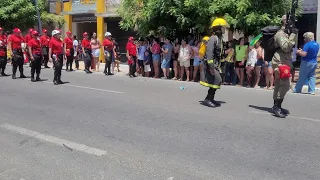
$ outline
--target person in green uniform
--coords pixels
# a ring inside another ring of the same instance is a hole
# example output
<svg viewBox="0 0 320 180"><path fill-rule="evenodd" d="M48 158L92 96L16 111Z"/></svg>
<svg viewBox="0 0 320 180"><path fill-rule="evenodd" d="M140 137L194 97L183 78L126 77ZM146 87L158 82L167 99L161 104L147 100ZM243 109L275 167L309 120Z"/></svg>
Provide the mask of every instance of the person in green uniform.
<svg viewBox="0 0 320 180"><path fill-rule="evenodd" d="M292 50L295 45L296 40L298 32L298 29L294 28L288 29L290 30L285 29L286 24L287 20L287 16L285 14L282 18L282 26L280 30L274 35L274 39L276 47L280 47L278 49L273 56L272 61L272 68L274 69L275 83L274 94L273 92L274 105L272 109L276 117L284 118L289 112L289 111L282 108L282 104L284 100L286 93L289 91L290 87L290 78L280 78L280 74L279 67L282 66L291 66L292 62Z"/></svg>
<svg viewBox="0 0 320 180"><path fill-rule="evenodd" d="M219 65L222 53L223 44L222 43L222 35L223 27L227 26L227 22L223 19L222 18L218 18L213 21L211 26L212 34L208 41L206 45L206 51L204 59L205 69L205 77L204 79L200 81L200 84L206 87L209 87L208 93L203 103L205 105L211 107L216 107L220 106L220 103L219 103L214 100L216 91L218 89L220 89L220 84L221 86L222 79L220 75Z"/></svg>

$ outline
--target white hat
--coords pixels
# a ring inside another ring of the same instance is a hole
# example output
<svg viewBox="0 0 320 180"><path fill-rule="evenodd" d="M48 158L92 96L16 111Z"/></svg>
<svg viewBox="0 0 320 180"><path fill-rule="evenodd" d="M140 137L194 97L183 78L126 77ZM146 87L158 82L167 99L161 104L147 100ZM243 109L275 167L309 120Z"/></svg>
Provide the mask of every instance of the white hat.
<svg viewBox="0 0 320 180"><path fill-rule="evenodd" d="M53 30L52 32L52 36L57 35L55 34L60 34L60 31L58 30Z"/></svg>
<svg viewBox="0 0 320 180"><path fill-rule="evenodd" d="M105 34L105 38L107 36L111 36L113 35L109 32L106 32Z"/></svg>

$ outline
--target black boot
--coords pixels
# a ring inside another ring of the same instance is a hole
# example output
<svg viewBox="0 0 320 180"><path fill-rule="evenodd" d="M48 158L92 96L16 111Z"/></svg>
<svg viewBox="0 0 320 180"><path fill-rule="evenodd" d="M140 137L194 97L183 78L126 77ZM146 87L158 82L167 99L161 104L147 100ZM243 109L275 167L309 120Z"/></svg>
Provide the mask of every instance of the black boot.
<svg viewBox="0 0 320 180"><path fill-rule="evenodd" d="M57 79L58 79L56 75L54 75L54 77L53 81L54 85L58 85L58 83Z"/></svg>
<svg viewBox="0 0 320 180"><path fill-rule="evenodd" d="M213 103L214 99L213 101L214 98L213 94L209 93L208 93L206 98L205 99L203 103L205 104L203 105L207 105L206 106L214 108L217 107L217 104Z"/></svg>
<svg viewBox="0 0 320 180"><path fill-rule="evenodd" d="M13 66L12 69L12 79L16 79L16 75L17 67Z"/></svg>
<svg viewBox="0 0 320 180"><path fill-rule="evenodd" d="M6 69L3 68L1 72L1 76L9 76L3 71Z"/></svg>
<svg viewBox="0 0 320 180"><path fill-rule="evenodd" d="M37 73L36 81L41 81L40 75L38 74Z"/></svg>
<svg viewBox="0 0 320 180"><path fill-rule="evenodd" d="M28 77L24 75L23 70L23 66L20 66L19 68L20 74L20 78L26 78ZM30 64L31 64L31 63L30 62Z"/></svg>
<svg viewBox="0 0 320 180"><path fill-rule="evenodd" d="M31 77L31 82L36 82L35 77L34 79L34 74L32 74Z"/></svg>
<svg viewBox="0 0 320 180"><path fill-rule="evenodd" d="M272 107L273 113L274 113L276 117L283 118L285 118L285 116L282 112L280 106L281 103L279 102L282 100L274 100L274 106Z"/></svg>
<svg viewBox="0 0 320 180"><path fill-rule="evenodd" d="M62 82L61 79L61 75L59 75L58 78L57 82L59 83L57 84L64 84L63 80Z"/></svg>
<svg viewBox="0 0 320 180"><path fill-rule="evenodd" d="M291 113L289 111L289 110L282 108L282 104L284 99L280 99L279 102L280 103L279 106L281 110L282 113L286 116Z"/></svg>

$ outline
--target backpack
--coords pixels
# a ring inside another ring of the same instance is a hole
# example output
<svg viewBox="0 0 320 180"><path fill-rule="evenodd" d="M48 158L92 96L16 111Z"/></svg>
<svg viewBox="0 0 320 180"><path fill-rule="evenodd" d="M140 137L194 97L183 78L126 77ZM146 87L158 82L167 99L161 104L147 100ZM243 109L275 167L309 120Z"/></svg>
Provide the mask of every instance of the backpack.
<svg viewBox="0 0 320 180"><path fill-rule="evenodd" d="M266 26L268 27L264 27L261 31L262 31L262 42L261 44L264 49L264 60L269 62L270 61L271 61L275 53L279 48L277 46L276 48L274 36L280 29L280 27L278 26Z"/></svg>

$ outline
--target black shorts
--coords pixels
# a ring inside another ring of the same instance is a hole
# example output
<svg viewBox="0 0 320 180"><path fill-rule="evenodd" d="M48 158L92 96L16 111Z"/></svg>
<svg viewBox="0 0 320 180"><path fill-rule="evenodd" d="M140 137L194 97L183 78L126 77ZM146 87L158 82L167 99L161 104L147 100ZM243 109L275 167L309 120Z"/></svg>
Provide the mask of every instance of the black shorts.
<svg viewBox="0 0 320 180"><path fill-rule="evenodd" d="M190 59L190 67L193 67L194 61L194 59Z"/></svg>
<svg viewBox="0 0 320 180"><path fill-rule="evenodd" d="M235 63L235 67L238 68L245 68L245 63L244 63L241 65L240 65L242 61L236 61Z"/></svg>
<svg viewBox="0 0 320 180"><path fill-rule="evenodd" d="M140 68L144 68L144 61L142 60L138 60L139 69Z"/></svg>

